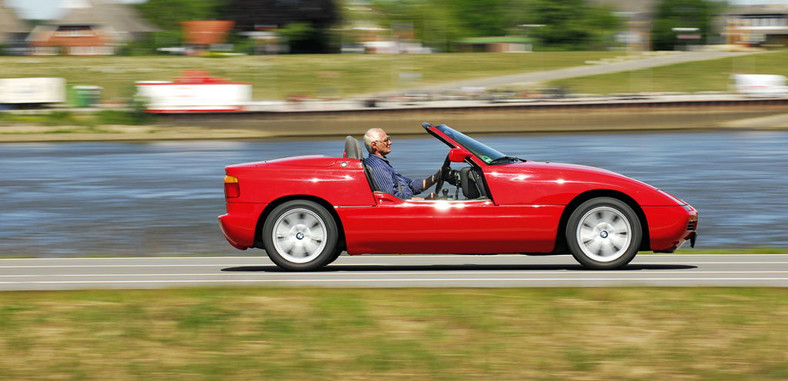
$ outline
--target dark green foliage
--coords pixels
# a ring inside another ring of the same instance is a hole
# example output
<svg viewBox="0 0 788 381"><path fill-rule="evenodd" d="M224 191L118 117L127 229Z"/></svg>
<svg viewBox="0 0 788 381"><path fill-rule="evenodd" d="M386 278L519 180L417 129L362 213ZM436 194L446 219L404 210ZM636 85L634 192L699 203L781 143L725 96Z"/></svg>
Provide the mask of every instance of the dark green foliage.
<svg viewBox="0 0 788 381"><path fill-rule="evenodd" d="M673 50L680 47L684 43L676 37L683 32L676 32L672 28L697 28L701 38L692 43L697 44L705 44L712 31L712 22L715 15L723 10L724 3L707 0L662 0L658 5L652 31L652 44L654 50Z"/></svg>
<svg viewBox="0 0 788 381"><path fill-rule="evenodd" d="M401 38L406 35L438 51L454 51L456 41L469 37L500 36L527 36L537 38L536 48L543 50L580 50L603 49L613 45L613 35L622 24L611 8L595 5L587 0L370 0L360 6L355 6L348 0L150 0L137 6L143 15L164 30L153 35L153 44L159 46L173 46L182 44L181 21L207 19L231 20L235 22L235 32L229 36L230 42L236 43L245 40L236 33L255 30L261 27L276 29L285 37L292 53L324 53L336 51L340 42L350 42L337 37L337 30L362 24L379 26L390 29L391 37ZM527 24L543 24L540 28L522 27Z"/></svg>
<svg viewBox="0 0 788 381"><path fill-rule="evenodd" d="M611 8L594 5L584 0L374 0L374 5L380 12L378 22L387 27L408 22L414 27L417 40L440 51L451 50L454 42L467 37L502 36L526 36L537 38L536 50L579 50L602 49L613 46L613 36L622 24ZM527 26L535 24L544 26L539 27Z"/></svg>
<svg viewBox="0 0 788 381"><path fill-rule="evenodd" d="M282 29L288 41L292 53L331 53L329 29L339 21L338 9L335 0L226 0L225 5L221 12L223 19L235 21L235 31L253 31L262 26L266 27Z"/></svg>
<svg viewBox="0 0 788 381"><path fill-rule="evenodd" d="M180 22L191 20L206 20L217 19L228 0L149 0L145 2L137 5L137 8L147 20L155 24L166 31L175 31L180 32L181 28Z"/></svg>

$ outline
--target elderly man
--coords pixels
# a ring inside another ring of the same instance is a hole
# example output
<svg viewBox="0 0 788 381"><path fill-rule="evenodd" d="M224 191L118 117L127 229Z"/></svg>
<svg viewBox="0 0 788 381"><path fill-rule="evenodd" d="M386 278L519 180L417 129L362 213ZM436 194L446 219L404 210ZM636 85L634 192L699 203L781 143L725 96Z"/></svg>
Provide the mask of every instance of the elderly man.
<svg viewBox="0 0 788 381"><path fill-rule="evenodd" d="M392 151L391 147L392 143L391 139L383 129L377 128L371 128L364 134L364 144L369 153L366 163L371 169L373 179L380 191L392 194L397 197L403 199L411 199L414 195L422 192L434 184L440 177L443 171L439 170L433 175L422 180L413 180L402 175L390 164L386 157ZM431 194L429 198L435 197Z"/></svg>

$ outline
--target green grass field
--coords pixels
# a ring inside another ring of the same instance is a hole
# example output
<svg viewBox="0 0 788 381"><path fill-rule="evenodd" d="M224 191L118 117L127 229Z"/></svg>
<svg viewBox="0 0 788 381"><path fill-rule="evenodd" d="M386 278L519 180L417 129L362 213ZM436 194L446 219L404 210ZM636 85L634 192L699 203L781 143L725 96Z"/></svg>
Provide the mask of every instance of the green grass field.
<svg viewBox="0 0 788 381"><path fill-rule="evenodd" d="M217 57L153 56L147 57L0 57L1 77L63 77L71 85L95 85L103 87L103 100L126 100L134 93L134 82L144 80L171 80L188 69L207 70L211 75L254 84L254 99L284 99L292 95L323 97L344 97L399 88L409 88L442 82L563 68L584 65L586 61L621 56L622 52L542 52L526 54L480 53L429 54L423 55L300 55ZM596 93L728 91L730 73L763 73L788 75L788 49L769 53L682 64L636 71L554 81L540 86L565 87L576 93Z"/></svg>
<svg viewBox="0 0 788 381"><path fill-rule="evenodd" d="M549 86L568 88L570 92L577 93L610 94L615 93L654 92L691 92L714 91L730 91L730 74L776 74L788 76L788 50L781 50L772 52L706 61L686 63L654 68L625 72L567 79L551 82Z"/></svg>
<svg viewBox="0 0 788 381"><path fill-rule="evenodd" d="M0 57L1 77L63 77L69 85L94 85L103 87L103 98L107 100L128 98L133 94L135 81L148 80L171 80L187 69L207 70L212 75L235 81L244 81L253 83L254 99L283 99L293 94L316 96L345 96L447 81L528 72L583 65L585 61L613 57L621 53L612 52L562 52L522 54L486 53L432 54L418 55L292 55L227 57L223 58L172 56L126 57ZM420 78L413 78L412 74L420 74Z"/></svg>
<svg viewBox="0 0 788 381"><path fill-rule="evenodd" d="M137 291L22 292L0 293L0 379L156 380L189 379L358 380L621 380L783 380L788 378L788 360L784 346L788 339L788 296L785 289L733 288L449 289L378 289L244 288L144 290Z"/></svg>

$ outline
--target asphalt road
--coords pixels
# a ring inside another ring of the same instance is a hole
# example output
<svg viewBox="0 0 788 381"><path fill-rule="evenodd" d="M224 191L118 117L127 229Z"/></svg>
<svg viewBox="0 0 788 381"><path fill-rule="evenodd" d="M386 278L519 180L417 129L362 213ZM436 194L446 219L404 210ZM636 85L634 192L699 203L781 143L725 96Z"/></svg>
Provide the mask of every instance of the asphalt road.
<svg viewBox="0 0 788 381"><path fill-rule="evenodd" d="M338 261L319 272L305 273L290 273L279 270L260 252L261 256L235 257L162 257L0 259L0 290L135 289L145 289L193 286L292 286L374 288L419 287L600 287L623 286L721 286L732 287L753 286L788 287L788 254L740 255L639 255L626 269L615 271L590 271L582 269L570 256L526 256L514 255L480 256L439 255L379 256L342 256Z"/></svg>

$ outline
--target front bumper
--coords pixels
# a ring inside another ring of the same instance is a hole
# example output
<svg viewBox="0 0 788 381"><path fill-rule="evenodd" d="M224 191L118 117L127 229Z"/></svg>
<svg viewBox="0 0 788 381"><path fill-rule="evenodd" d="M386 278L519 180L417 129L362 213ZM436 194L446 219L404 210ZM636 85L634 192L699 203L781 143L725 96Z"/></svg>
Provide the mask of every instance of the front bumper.
<svg viewBox="0 0 788 381"><path fill-rule="evenodd" d="M698 211L688 205L681 206L649 207L642 207L648 222L649 231L650 249L656 252L673 252L688 241L693 248L697 238L698 216Z"/></svg>

